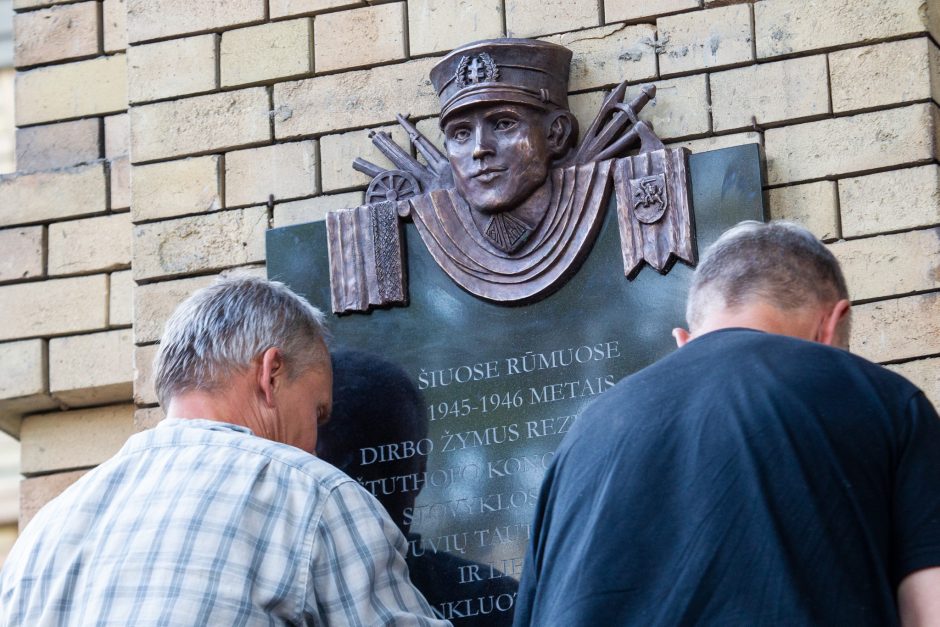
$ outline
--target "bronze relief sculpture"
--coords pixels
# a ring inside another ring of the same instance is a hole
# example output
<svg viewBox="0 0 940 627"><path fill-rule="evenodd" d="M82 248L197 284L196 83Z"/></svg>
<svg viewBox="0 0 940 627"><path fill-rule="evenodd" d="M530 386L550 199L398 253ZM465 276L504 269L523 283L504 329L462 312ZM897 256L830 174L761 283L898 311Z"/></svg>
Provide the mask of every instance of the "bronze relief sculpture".
<svg viewBox="0 0 940 627"><path fill-rule="evenodd" d="M431 70L431 80L441 100L440 122L445 138L446 157L403 116L397 116L426 165L395 144L387 133L374 133L372 140L399 168L388 171L358 158L353 167L374 176L363 206L329 213L327 220L333 311L339 313L408 302L402 221L410 218L437 264L462 288L486 300L520 304L547 295L574 273L588 253L601 226L612 189L615 193L626 277L633 278L645 262L664 274L677 258L694 264L694 238L685 149L667 149L638 114L656 92L650 84L632 101L624 104L625 82L608 95L597 116L577 146L578 124L568 107L567 88L571 52L562 46L534 40L501 39L472 43L448 54Z"/></svg>

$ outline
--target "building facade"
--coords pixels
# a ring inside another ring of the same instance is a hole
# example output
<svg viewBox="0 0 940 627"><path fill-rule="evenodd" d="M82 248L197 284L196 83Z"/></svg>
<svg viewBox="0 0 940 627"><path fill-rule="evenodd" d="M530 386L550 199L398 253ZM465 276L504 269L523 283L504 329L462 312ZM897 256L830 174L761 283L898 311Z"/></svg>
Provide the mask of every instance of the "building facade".
<svg viewBox="0 0 940 627"><path fill-rule="evenodd" d="M150 367L164 321L178 302L229 270L265 273L264 232L272 227L323 219L327 210L358 205L369 179L349 166L357 155L390 167L367 139L372 130L388 130L403 146L407 140L394 124L395 113L408 113L424 133L439 142L436 99L427 72L444 53L467 41L508 36L544 38L572 49L571 106L585 129L606 93L621 80L657 85L657 97L642 113L667 144L702 151L748 143L762 145L766 170L765 193L771 217L798 221L827 242L844 266L854 303L852 351L903 373L940 404L940 48L940 0L236 0L14 0L16 173L0 178L0 427L21 441L21 525L26 523L40 506L117 450L128 436L162 418L152 387Z"/></svg>
<svg viewBox="0 0 940 627"><path fill-rule="evenodd" d="M15 73L13 68L12 25L13 9L11 0L0 0L0 175L15 171L14 147L13 86ZM0 566L16 537L18 517L19 485L19 443L8 434L0 432Z"/></svg>

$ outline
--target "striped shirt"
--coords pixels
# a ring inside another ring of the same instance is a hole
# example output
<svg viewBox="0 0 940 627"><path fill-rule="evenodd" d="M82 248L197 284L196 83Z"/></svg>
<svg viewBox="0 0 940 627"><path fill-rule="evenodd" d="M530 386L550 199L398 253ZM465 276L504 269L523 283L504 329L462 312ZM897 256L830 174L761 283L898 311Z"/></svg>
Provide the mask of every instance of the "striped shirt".
<svg viewBox="0 0 940 627"><path fill-rule="evenodd" d="M381 505L352 479L326 463L298 449L257 437L243 427L212 421L167 419L151 430L132 436L116 456L92 471L50 503L27 526L0 573L0 625L36 627L58 625L442 625L420 593L410 583L404 557L406 542Z"/></svg>

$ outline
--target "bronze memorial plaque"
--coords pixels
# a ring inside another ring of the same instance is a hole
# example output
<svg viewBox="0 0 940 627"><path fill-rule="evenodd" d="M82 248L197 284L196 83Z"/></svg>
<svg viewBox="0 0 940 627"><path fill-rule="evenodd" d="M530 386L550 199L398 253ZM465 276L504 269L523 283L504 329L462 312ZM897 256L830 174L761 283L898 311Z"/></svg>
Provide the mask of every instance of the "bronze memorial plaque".
<svg viewBox="0 0 940 627"><path fill-rule="evenodd" d="M760 152L756 144L691 155L684 149L667 149L639 114L656 97L653 86L642 86L628 103L625 83L613 90L582 137L567 104L569 50L546 42L504 39L473 43L446 55L430 73L442 104L443 152L422 136L405 116L398 116L417 153L395 145L387 134L376 133L372 139L397 167L389 171L359 159L354 166L374 177L362 206L331 212L326 221L275 229L268 233L268 272L331 314L335 358L334 417L321 431L318 454L350 474L381 501L406 536L411 577L438 613L458 625L509 625L540 481L555 449L585 405L626 376L674 350L670 329L683 324L684 299L696 254L728 227L744 219L763 219Z"/></svg>

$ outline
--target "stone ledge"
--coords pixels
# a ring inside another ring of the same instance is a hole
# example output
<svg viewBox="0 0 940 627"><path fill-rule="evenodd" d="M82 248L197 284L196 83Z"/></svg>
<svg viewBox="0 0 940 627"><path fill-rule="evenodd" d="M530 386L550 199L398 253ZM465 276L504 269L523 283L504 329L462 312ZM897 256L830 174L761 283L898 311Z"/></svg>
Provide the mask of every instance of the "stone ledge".
<svg viewBox="0 0 940 627"><path fill-rule="evenodd" d="M107 210L107 185L104 161L99 161L93 164L34 173L14 174L0 177L0 205L3 209L0 213L0 227L43 222L103 213Z"/></svg>

